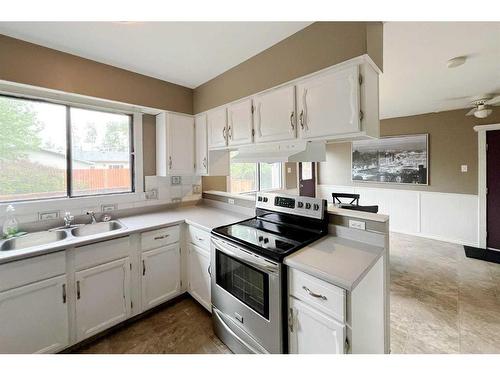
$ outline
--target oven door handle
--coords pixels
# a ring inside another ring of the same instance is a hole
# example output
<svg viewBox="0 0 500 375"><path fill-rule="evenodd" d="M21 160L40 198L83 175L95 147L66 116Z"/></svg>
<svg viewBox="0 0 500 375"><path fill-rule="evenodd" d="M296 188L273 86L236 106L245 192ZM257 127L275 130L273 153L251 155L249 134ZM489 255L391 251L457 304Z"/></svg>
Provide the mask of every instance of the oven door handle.
<svg viewBox="0 0 500 375"><path fill-rule="evenodd" d="M237 259L241 260L255 267L264 272L273 274L278 273L279 269L278 265L267 261L262 258L257 256L253 256L245 252L237 247L226 243L226 242L213 238L211 240L216 249ZM235 250L231 249L233 246Z"/></svg>

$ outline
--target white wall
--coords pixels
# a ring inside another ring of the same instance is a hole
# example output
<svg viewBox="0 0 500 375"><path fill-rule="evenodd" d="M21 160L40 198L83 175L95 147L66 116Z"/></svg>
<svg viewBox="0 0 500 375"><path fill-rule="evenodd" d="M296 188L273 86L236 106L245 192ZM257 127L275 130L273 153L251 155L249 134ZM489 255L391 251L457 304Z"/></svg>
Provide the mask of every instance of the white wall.
<svg viewBox="0 0 500 375"><path fill-rule="evenodd" d="M478 195L401 190L381 188L328 185L317 185L317 196L326 199L330 204L332 200L331 192L346 193L355 193L360 194L360 205L379 205L379 213L390 215L390 231L404 233L450 242L474 246L478 246L479 241L478 230Z"/></svg>

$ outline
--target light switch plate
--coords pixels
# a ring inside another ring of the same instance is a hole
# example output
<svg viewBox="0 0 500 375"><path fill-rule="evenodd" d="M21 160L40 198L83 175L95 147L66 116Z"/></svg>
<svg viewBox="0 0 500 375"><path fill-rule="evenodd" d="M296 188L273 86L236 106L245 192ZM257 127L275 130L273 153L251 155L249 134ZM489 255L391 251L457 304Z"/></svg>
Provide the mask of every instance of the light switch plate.
<svg viewBox="0 0 500 375"><path fill-rule="evenodd" d="M349 220L349 227L355 229L365 230L366 228L366 223L362 221L354 220Z"/></svg>
<svg viewBox="0 0 500 375"><path fill-rule="evenodd" d="M181 176L171 176L171 185L180 185L181 183Z"/></svg>
<svg viewBox="0 0 500 375"><path fill-rule="evenodd" d="M463 173L468 172L468 165L461 165L461 172Z"/></svg>
<svg viewBox="0 0 500 375"><path fill-rule="evenodd" d="M60 215L59 211L52 211L50 212L39 212L39 221L48 220L58 219Z"/></svg>
<svg viewBox="0 0 500 375"><path fill-rule="evenodd" d="M228 203L234 205L235 204L235 200L231 198L229 198L228 201Z"/></svg>

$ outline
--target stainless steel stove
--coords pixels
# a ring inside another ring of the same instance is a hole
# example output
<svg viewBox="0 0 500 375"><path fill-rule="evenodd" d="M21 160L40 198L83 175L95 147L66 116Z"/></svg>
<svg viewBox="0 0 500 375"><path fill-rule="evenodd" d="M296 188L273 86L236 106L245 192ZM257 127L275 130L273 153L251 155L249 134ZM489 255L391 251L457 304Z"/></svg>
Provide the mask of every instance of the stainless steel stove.
<svg viewBox="0 0 500 375"><path fill-rule="evenodd" d="M215 332L234 353L283 353L287 351L286 292L287 274L282 262L285 257L327 234L328 221L326 211L326 201L321 199L266 193L258 193L256 197L256 214L254 218L229 225L216 228L212 231L211 260L212 279L211 283L213 317Z"/></svg>

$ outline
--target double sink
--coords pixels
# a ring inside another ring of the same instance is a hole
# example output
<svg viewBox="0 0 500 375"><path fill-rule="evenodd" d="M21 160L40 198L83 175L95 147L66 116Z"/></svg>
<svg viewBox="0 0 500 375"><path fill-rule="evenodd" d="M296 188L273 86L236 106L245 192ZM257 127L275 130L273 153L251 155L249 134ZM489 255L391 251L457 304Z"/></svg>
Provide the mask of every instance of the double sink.
<svg viewBox="0 0 500 375"><path fill-rule="evenodd" d="M118 230L124 228L123 224L116 220L88 224L66 228L63 227L44 231L30 233L17 237L11 238L6 240L0 241L0 251L6 251L23 249L38 246L44 245L64 240L70 237L83 237L106 233Z"/></svg>

